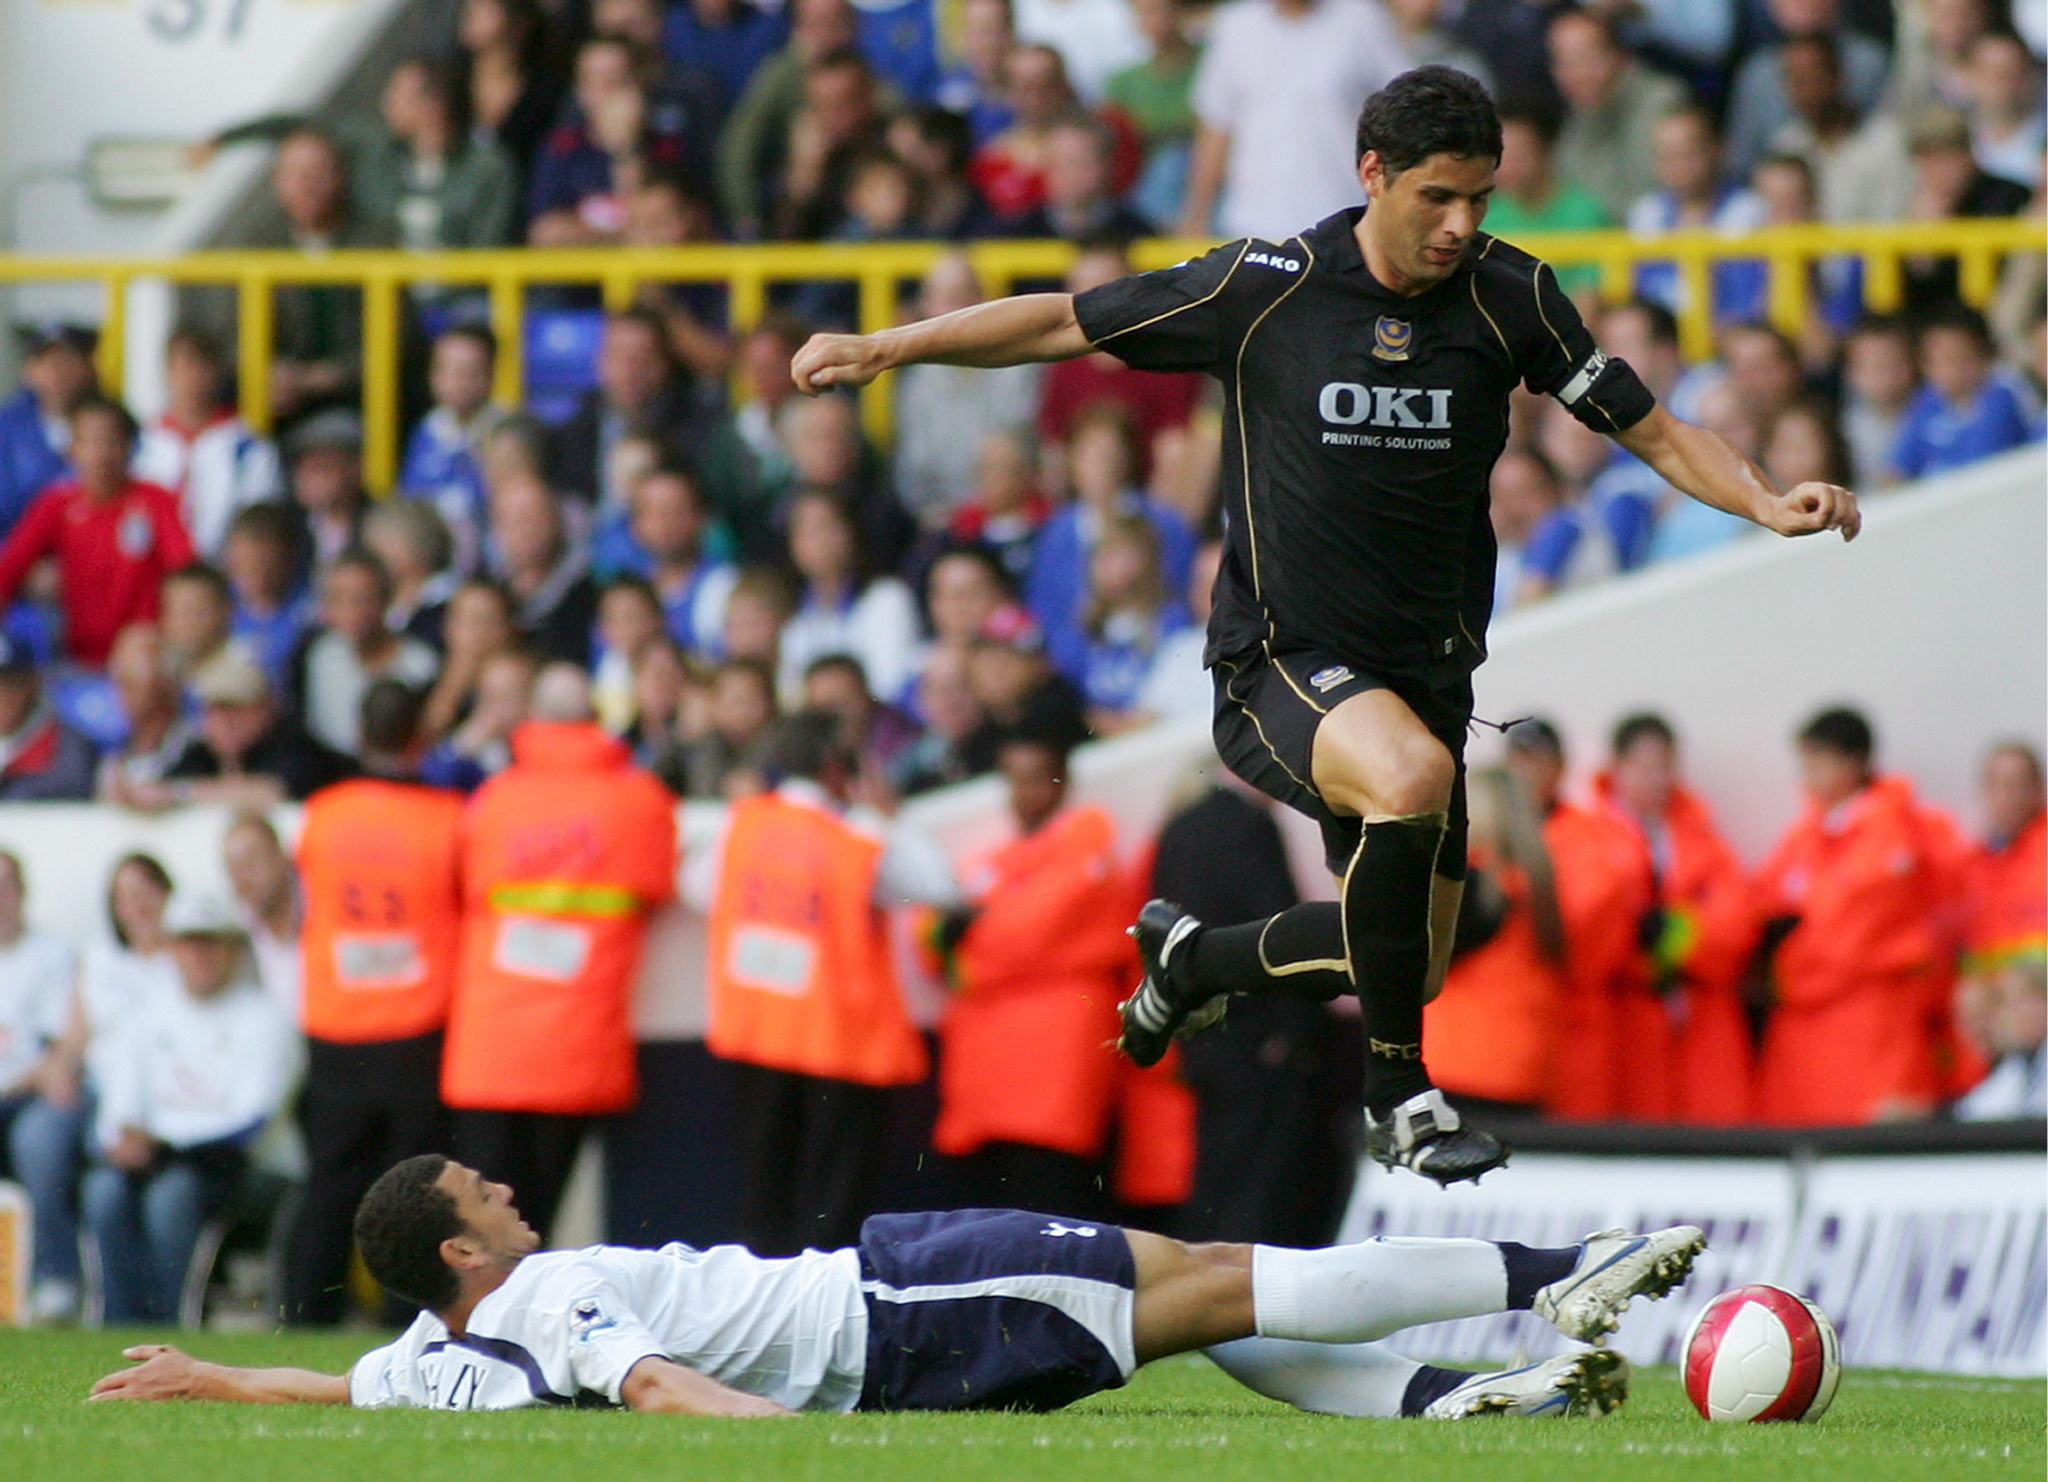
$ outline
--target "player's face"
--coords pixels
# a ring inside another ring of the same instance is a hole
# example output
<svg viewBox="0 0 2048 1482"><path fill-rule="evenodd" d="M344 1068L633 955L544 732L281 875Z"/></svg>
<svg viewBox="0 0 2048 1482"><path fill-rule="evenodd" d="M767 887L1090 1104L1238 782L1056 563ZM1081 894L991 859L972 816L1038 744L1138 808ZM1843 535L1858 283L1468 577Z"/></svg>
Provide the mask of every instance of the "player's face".
<svg viewBox="0 0 2048 1482"><path fill-rule="evenodd" d="M1386 273L1386 286L1400 293L1419 293L1452 275L1481 226L1495 182L1495 162L1489 158L1436 154L1400 173L1389 175L1377 152L1367 152L1358 171L1371 205L1361 225L1376 250L1367 259L1375 274Z"/></svg>
<svg viewBox="0 0 2048 1482"><path fill-rule="evenodd" d="M482 1254L509 1265L539 1246L539 1236L521 1219L513 1200L513 1191L508 1185L486 1181L477 1171L451 1161L444 1169L436 1184L455 1200L458 1217Z"/></svg>

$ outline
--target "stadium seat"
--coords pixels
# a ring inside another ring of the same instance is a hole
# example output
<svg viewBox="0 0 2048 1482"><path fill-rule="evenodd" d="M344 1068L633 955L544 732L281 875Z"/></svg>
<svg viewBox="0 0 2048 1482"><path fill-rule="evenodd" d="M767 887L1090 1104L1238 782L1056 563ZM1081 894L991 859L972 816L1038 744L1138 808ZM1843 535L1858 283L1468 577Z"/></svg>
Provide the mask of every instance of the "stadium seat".
<svg viewBox="0 0 2048 1482"><path fill-rule="evenodd" d="M526 407L545 422L560 423L573 414L582 395L596 384L596 359L604 321L602 309L533 308L524 317L524 359Z"/></svg>

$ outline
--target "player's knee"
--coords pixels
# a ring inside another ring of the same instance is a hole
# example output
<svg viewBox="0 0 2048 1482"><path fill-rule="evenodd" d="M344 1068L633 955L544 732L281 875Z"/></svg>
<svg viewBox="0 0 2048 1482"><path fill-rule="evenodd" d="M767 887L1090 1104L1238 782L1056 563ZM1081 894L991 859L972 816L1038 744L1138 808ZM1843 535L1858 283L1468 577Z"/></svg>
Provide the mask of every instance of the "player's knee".
<svg viewBox="0 0 2048 1482"><path fill-rule="evenodd" d="M1446 812L1457 768L1449 750L1431 736L1423 735L1403 745L1381 784L1375 812L1385 816L1406 817Z"/></svg>

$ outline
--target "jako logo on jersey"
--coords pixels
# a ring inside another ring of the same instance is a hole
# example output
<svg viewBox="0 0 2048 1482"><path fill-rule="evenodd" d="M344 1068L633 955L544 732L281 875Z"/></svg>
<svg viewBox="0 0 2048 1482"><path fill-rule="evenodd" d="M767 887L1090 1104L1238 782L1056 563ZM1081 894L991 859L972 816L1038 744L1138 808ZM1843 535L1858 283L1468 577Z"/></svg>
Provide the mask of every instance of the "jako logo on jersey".
<svg viewBox="0 0 2048 1482"><path fill-rule="evenodd" d="M1376 321L1374 357L1384 361L1399 362L1408 360L1413 334L1413 326L1408 322L1384 316Z"/></svg>
<svg viewBox="0 0 2048 1482"><path fill-rule="evenodd" d="M1452 390L1448 388L1404 388L1328 382L1319 393L1318 409L1323 420L1336 425L1410 429L1447 429L1451 427L1449 412Z"/></svg>
<svg viewBox="0 0 2048 1482"><path fill-rule="evenodd" d="M1345 666L1339 665L1325 668L1310 676L1309 683L1320 693L1325 693L1332 688L1350 679L1353 673Z"/></svg>
<svg viewBox="0 0 2048 1482"><path fill-rule="evenodd" d="M1051 1220L1045 1229L1041 1230L1041 1235L1058 1238L1070 1235L1082 1238L1095 1238L1098 1234L1097 1228L1089 1225L1069 1226L1058 1220Z"/></svg>
<svg viewBox="0 0 2048 1482"><path fill-rule="evenodd" d="M1247 253L1244 260L1247 265L1256 266L1266 266L1288 272L1300 272L1303 263L1296 259L1260 252Z"/></svg>

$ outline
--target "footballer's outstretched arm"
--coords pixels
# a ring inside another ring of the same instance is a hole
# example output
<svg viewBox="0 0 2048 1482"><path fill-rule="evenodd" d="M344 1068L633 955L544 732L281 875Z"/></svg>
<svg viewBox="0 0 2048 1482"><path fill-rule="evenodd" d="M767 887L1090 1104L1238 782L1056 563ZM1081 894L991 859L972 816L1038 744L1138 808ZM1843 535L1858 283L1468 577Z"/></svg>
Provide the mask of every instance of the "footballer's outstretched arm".
<svg viewBox="0 0 2048 1482"><path fill-rule="evenodd" d="M867 384L884 371L919 362L986 368L1066 359L1085 354L1092 348L1076 321L1071 294L1042 293L991 300L929 319L864 335L816 334L795 354L791 372L798 389L812 395L833 387L856 387Z"/></svg>
<svg viewBox="0 0 2048 1482"><path fill-rule="evenodd" d="M89 1400L157 1400L194 1399L270 1404L303 1403L346 1405L350 1403L349 1377L293 1368L241 1368L200 1361L170 1345L141 1345L125 1349L122 1354L136 1366L110 1374L95 1382Z"/></svg>
<svg viewBox="0 0 2048 1482"><path fill-rule="evenodd" d="M1854 494L1841 486L1819 482L1804 483L1780 492L1760 468L1718 434L1682 421L1659 404L1643 420L1613 437L1678 490L1710 506L1743 517L1782 535L1797 536L1838 529L1845 540L1854 539L1860 529L1860 514Z"/></svg>
<svg viewBox="0 0 2048 1482"><path fill-rule="evenodd" d="M792 1415L793 1411L773 1401L736 1390L664 1357L649 1355L635 1363L621 1386L621 1400L628 1408L639 1412L751 1418Z"/></svg>

